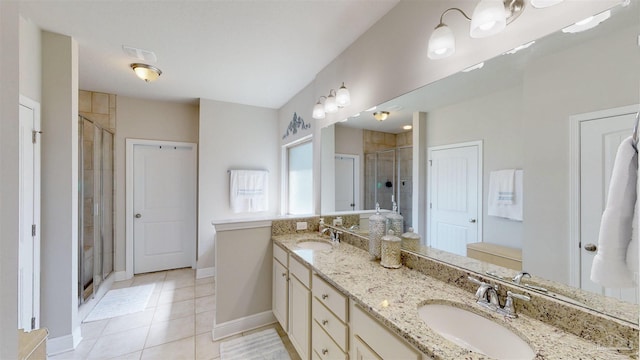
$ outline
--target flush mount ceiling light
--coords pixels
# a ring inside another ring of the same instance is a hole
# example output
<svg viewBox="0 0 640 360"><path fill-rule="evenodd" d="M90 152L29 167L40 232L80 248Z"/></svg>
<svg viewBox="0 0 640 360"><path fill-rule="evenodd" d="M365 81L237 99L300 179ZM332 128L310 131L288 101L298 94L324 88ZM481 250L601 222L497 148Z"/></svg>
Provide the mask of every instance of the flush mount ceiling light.
<svg viewBox="0 0 640 360"><path fill-rule="evenodd" d="M315 105L313 109L312 116L315 119L324 119L327 113L331 114L337 112L339 108L347 107L351 102L350 98L350 94L348 90L345 86L343 81L341 86L337 92L333 89L331 89L328 96L321 96L317 103Z"/></svg>
<svg viewBox="0 0 640 360"><path fill-rule="evenodd" d="M377 112L373 113L374 118L378 121L383 121L387 119L389 117L390 113L387 111L379 111L381 112Z"/></svg>
<svg viewBox="0 0 640 360"><path fill-rule="evenodd" d="M593 16L591 16L563 29L562 32L567 33L577 33L585 31L593 28L597 26L604 21L608 19L611 15L611 10L606 11L601 13Z"/></svg>
<svg viewBox="0 0 640 360"><path fill-rule="evenodd" d="M157 79L162 73L162 71L156 67L150 65L139 63L134 63L129 66L134 70L134 71L138 77L148 83Z"/></svg>
<svg viewBox="0 0 640 360"><path fill-rule="evenodd" d="M412 129L412 125L404 125L403 128L405 130L410 130Z"/></svg>
<svg viewBox="0 0 640 360"><path fill-rule="evenodd" d="M469 33L471 38L482 38L494 35L502 31L506 26L517 18L522 12L524 8L524 0L481 0L476 6L471 17L470 17L462 10L458 8L450 8L444 11L440 17L440 21L431 35L429 39L427 56L431 59L441 59L452 55L455 51L455 37L452 30L443 22L444 15L451 11L457 11L471 22Z"/></svg>

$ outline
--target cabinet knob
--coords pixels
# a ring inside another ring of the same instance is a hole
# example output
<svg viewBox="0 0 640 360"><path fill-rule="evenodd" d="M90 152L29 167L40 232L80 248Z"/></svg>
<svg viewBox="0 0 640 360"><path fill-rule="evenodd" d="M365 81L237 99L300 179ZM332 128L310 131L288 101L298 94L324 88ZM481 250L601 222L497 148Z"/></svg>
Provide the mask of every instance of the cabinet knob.
<svg viewBox="0 0 640 360"><path fill-rule="evenodd" d="M282 277L286 277L286 273L287 272L281 274Z"/></svg>
<svg viewBox="0 0 640 360"><path fill-rule="evenodd" d="M325 326L328 324L328 320L322 320L322 325Z"/></svg>
<svg viewBox="0 0 640 360"><path fill-rule="evenodd" d="M321 296L323 300L327 299L329 295L327 294L322 294L322 296Z"/></svg>
<svg viewBox="0 0 640 360"><path fill-rule="evenodd" d="M327 355L329 351L327 350L329 349L322 349L322 353L323 355Z"/></svg>

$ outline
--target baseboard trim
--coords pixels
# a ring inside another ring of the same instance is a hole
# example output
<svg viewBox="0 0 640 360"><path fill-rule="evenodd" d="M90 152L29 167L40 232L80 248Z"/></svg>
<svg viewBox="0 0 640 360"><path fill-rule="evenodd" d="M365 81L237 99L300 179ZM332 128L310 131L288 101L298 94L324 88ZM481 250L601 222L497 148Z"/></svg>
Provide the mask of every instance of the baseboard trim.
<svg viewBox="0 0 640 360"><path fill-rule="evenodd" d="M215 267L207 267L209 268L196 269L196 279L198 279L210 277L214 277L215 275Z"/></svg>
<svg viewBox="0 0 640 360"><path fill-rule="evenodd" d="M268 311L238 319L219 324L214 323L214 327L212 331L212 336L214 341L220 340L220 339L264 326L272 324L276 322L276 318L274 316L272 311Z"/></svg>
<svg viewBox="0 0 640 360"><path fill-rule="evenodd" d="M132 277L129 277L126 271L118 271L114 273L114 281L121 281L130 279Z"/></svg>
<svg viewBox="0 0 640 360"><path fill-rule="evenodd" d="M78 346L82 339L81 332L81 328L82 327L78 326L74 329L72 334L54 338L48 338L46 344L47 356L51 356L59 354L65 352L74 350Z"/></svg>

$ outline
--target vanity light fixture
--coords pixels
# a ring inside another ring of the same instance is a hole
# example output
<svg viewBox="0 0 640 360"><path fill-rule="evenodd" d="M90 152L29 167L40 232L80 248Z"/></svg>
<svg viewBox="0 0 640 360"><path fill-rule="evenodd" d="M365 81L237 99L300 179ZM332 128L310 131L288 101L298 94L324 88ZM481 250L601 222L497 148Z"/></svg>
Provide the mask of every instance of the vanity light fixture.
<svg viewBox="0 0 640 360"><path fill-rule="evenodd" d="M148 83L157 79L162 73L162 71L156 67L147 64L139 63L134 63L129 65L134 71L138 77Z"/></svg>
<svg viewBox="0 0 640 360"><path fill-rule="evenodd" d="M331 89L328 96L326 98L324 104L324 110L325 112L330 114L335 113L338 111L338 107L336 101L336 95L335 90Z"/></svg>
<svg viewBox="0 0 640 360"><path fill-rule="evenodd" d="M324 119L327 113L332 114L337 112L339 108L343 108L351 104L350 94L348 90L345 86L343 81L341 86L337 92L333 89L331 89L328 96L321 96L317 103L315 105L313 109L312 116L315 119Z"/></svg>
<svg viewBox="0 0 640 360"><path fill-rule="evenodd" d="M481 0L476 6L471 17L470 17L462 10L458 8L449 8L442 13L439 23L429 38L428 49L428 57L431 59L441 59L449 56L455 53L455 38L452 31L443 21L444 15L450 11L457 11L462 14L465 18L471 22L469 33L472 38L482 38L494 35L500 32L510 23L516 19L522 12L524 8L524 0Z"/></svg>
<svg viewBox="0 0 640 360"><path fill-rule="evenodd" d="M348 90L345 86L343 82L336 95L336 103L338 107L344 107L349 106L351 102L350 98L350 94Z"/></svg>
<svg viewBox="0 0 640 360"><path fill-rule="evenodd" d="M315 119L324 119L326 116L326 114L324 106L322 102L323 98L327 99L326 98L325 96L321 96L317 103L315 105L313 109L312 116Z"/></svg>
<svg viewBox="0 0 640 360"><path fill-rule="evenodd" d="M383 121L387 119L388 118L390 113L387 111L382 111L378 112L374 112L373 115L375 119L379 121Z"/></svg>
<svg viewBox="0 0 640 360"><path fill-rule="evenodd" d="M611 12L612 11L608 10L596 15L591 16L563 29L562 28L562 32L567 33L577 33L585 31L593 28L597 26L604 21L611 17Z"/></svg>

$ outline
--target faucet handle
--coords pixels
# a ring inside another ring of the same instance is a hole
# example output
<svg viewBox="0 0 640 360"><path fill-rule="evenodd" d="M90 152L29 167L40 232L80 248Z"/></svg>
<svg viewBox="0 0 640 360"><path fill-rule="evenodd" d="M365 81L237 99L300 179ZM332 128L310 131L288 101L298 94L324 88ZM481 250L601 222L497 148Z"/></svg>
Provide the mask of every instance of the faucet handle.
<svg viewBox="0 0 640 360"><path fill-rule="evenodd" d="M512 281L517 284L520 284L522 278L525 277L531 278L531 274L525 271L521 271L513 277Z"/></svg>
<svg viewBox="0 0 640 360"><path fill-rule="evenodd" d="M514 298L525 301L529 301L531 300L530 296L525 295L521 294L514 293L510 291L507 291L507 299L509 299L509 297Z"/></svg>
<svg viewBox="0 0 640 360"><path fill-rule="evenodd" d="M507 317L512 318L517 318L518 316L516 313L515 308L513 304L513 300L514 298L525 301L530 301L531 299L529 296L521 294L517 294L507 290L507 297L503 308L498 308L497 311Z"/></svg>

